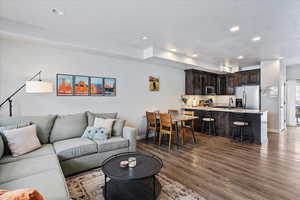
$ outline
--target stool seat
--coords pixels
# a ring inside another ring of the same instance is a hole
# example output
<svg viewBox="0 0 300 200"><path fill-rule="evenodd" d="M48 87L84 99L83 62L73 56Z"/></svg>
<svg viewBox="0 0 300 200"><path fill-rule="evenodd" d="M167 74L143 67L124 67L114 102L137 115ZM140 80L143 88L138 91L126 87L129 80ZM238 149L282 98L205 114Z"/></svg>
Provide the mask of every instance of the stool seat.
<svg viewBox="0 0 300 200"><path fill-rule="evenodd" d="M232 123L235 125L238 126L248 126L248 123L246 122L236 121Z"/></svg>
<svg viewBox="0 0 300 200"><path fill-rule="evenodd" d="M203 121L209 121L207 122L214 121L216 120L213 118L202 118Z"/></svg>

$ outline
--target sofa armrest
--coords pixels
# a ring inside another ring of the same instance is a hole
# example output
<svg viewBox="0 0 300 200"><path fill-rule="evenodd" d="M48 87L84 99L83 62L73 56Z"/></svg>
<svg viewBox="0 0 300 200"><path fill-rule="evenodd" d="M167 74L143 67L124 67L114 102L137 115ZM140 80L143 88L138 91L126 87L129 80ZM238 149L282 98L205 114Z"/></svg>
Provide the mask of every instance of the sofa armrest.
<svg viewBox="0 0 300 200"><path fill-rule="evenodd" d="M123 130L123 137L129 140L129 151L133 152L136 151L136 137L137 129L135 128L128 127L124 127Z"/></svg>

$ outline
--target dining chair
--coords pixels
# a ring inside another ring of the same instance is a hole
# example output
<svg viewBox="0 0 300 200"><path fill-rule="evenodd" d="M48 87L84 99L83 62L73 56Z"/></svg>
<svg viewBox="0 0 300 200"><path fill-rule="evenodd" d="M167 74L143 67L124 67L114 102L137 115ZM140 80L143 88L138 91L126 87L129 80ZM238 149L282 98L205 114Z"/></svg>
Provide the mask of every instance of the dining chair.
<svg viewBox="0 0 300 200"><path fill-rule="evenodd" d="M154 143L155 143L157 135L159 131L159 125L157 121L157 114L154 112L146 112L147 126L146 136L146 140L148 140L149 132L152 131L154 132Z"/></svg>
<svg viewBox="0 0 300 200"><path fill-rule="evenodd" d="M159 145L161 145L161 139L162 135L169 135L169 150L171 149L172 141L172 137L173 133L175 136L176 132L174 125L173 126L172 121L171 114L162 114L161 112L160 117L160 124L159 141Z"/></svg>
<svg viewBox="0 0 300 200"><path fill-rule="evenodd" d="M176 110L169 109L168 112L170 114L179 114L179 112L180 111Z"/></svg>
<svg viewBox="0 0 300 200"><path fill-rule="evenodd" d="M195 144L196 142L196 140L194 134L194 120L191 120L187 121L182 121L181 127L182 137L182 144L184 144L184 138L186 133L191 132L192 132L193 140ZM195 114L194 111L183 111L183 114L189 116L193 116L193 118Z"/></svg>

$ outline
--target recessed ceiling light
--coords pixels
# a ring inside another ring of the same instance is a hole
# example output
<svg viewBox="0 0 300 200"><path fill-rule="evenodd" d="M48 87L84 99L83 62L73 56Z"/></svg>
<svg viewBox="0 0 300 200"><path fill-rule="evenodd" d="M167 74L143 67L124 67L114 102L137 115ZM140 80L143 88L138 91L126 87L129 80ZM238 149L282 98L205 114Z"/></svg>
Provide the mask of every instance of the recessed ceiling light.
<svg viewBox="0 0 300 200"><path fill-rule="evenodd" d="M261 40L261 37L259 36L255 36L257 37L253 37L252 40L253 41L255 42Z"/></svg>
<svg viewBox="0 0 300 200"><path fill-rule="evenodd" d="M171 48L170 51L175 52L178 50L175 48Z"/></svg>
<svg viewBox="0 0 300 200"><path fill-rule="evenodd" d="M234 26L230 28L231 33L232 32L236 32L240 30L240 27L238 26Z"/></svg>
<svg viewBox="0 0 300 200"><path fill-rule="evenodd" d="M61 16L65 14L60 10L55 8L54 8L50 10L52 11L51 12L56 15Z"/></svg>
<svg viewBox="0 0 300 200"><path fill-rule="evenodd" d="M148 40L148 37L147 36L143 36L142 39L144 40Z"/></svg>
<svg viewBox="0 0 300 200"><path fill-rule="evenodd" d="M237 59L242 60L240 59L244 59L244 56L238 56Z"/></svg>
<svg viewBox="0 0 300 200"><path fill-rule="evenodd" d="M196 54L192 54L192 57L198 57L198 55Z"/></svg>

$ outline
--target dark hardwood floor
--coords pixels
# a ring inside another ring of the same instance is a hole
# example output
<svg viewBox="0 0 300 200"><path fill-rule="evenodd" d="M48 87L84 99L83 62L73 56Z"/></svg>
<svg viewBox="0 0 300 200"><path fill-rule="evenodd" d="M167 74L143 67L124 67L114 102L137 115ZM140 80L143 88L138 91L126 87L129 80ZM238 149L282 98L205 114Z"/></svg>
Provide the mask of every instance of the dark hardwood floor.
<svg viewBox="0 0 300 200"><path fill-rule="evenodd" d="M190 138L186 143L185 147L178 150L174 147L169 153L167 146L160 147L153 144L152 137L148 142L142 141L138 141L138 151L150 152L160 157L164 162L164 166L161 172L171 178L181 183L199 193L208 200L242 200L246 199L261 200L295 200L300 199L300 127L293 127L283 134L269 134L269 143L265 145L245 144L235 143L224 137L212 137L197 133L198 144L194 145Z"/></svg>

